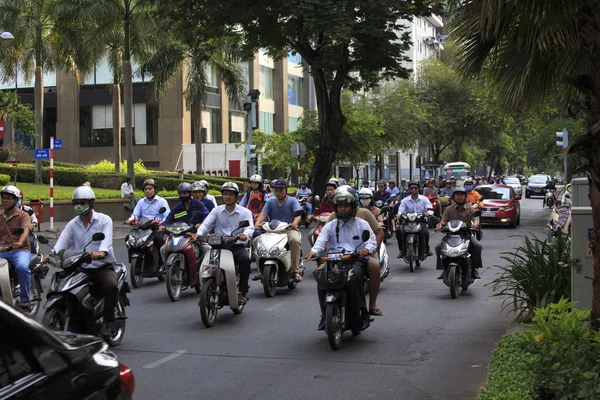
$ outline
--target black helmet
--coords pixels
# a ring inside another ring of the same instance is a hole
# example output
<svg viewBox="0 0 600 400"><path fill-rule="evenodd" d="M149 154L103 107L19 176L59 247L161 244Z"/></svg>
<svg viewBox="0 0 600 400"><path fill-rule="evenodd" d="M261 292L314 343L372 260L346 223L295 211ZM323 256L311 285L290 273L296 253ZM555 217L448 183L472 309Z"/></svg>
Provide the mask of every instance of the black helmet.
<svg viewBox="0 0 600 400"><path fill-rule="evenodd" d="M452 196L453 198L456 193L461 193L465 194L466 197L467 193L467 192L465 188L461 186L457 186L454 190Z"/></svg>
<svg viewBox="0 0 600 400"><path fill-rule="evenodd" d="M180 194L183 192L190 192L191 194L192 189L191 184L187 182L183 182L178 185L177 190L178 194Z"/></svg>
<svg viewBox="0 0 600 400"><path fill-rule="evenodd" d="M347 221L356 215L357 207L356 201L356 197L352 193L347 190L341 190L337 189L335 194L333 200L334 207L336 208L336 217L345 221ZM351 211L346 214L340 214L337 208L337 205L343 205L347 204L351 205Z"/></svg>
<svg viewBox="0 0 600 400"><path fill-rule="evenodd" d="M305 180L301 180L299 183L299 185L306 185L307 184Z"/></svg>
<svg viewBox="0 0 600 400"><path fill-rule="evenodd" d="M382 180L378 181L378 186L382 186L387 187L387 185L385 181L386 180Z"/></svg>
<svg viewBox="0 0 600 400"><path fill-rule="evenodd" d="M419 189L420 187L420 182L416 180L411 180L408 184L408 188L412 187L410 186L412 185L416 185Z"/></svg>

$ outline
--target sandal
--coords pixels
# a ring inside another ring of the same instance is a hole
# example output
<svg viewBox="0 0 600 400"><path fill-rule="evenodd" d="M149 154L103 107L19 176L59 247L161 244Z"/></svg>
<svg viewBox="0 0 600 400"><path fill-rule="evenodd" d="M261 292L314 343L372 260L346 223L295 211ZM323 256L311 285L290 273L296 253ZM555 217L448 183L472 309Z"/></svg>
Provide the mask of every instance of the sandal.
<svg viewBox="0 0 600 400"><path fill-rule="evenodd" d="M262 275L260 274L256 274L252 279L253 281L257 281L262 280Z"/></svg>
<svg viewBox="0 0 600 400"><path fill-rule="evenodd" d="M242 306L248 303L248 298L243 294L238 294L238 303L241 307Z"/></svg>
<svg viewBox="0 0 600 400"><path fill-rule="evenodd" d="M297 282L301 282L303 279L302 275L300 273L296 273L295 276L295 281Z"/></svg>
<svg viewBox="0 0 600 400"><path fill-rule="evenodd" d="M371 308L369 311L369 315L376 316L381 316L383 315L382 311L378 308L377 307L375 308Z"/></svg>

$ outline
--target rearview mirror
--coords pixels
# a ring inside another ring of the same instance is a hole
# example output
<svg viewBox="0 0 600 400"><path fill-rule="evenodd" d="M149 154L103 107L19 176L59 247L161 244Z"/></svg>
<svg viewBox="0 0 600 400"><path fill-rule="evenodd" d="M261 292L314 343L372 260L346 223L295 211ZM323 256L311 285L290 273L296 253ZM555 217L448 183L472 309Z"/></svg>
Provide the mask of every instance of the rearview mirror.
<svg viewBox="0 0 600 400"><path fill-rule="evenodd" d="M365 242L369 240L370 236L370 232L367 230L363 230L361 238L363 242Z"/></svg>
<svg viewBox="0 0 600 400"><path fill-rule="evenodd" d="M46 245L49 244L49 239L44 236L37 236L37 240L41 243Z"/></svg>
<svg viewBox="0 0 600 400"><path fill-rule="evenodd" d="M240 222L238 228L244 228L250 226L250 225L249 221L245 220L241 221Z"/></svg>
<svg viewBox="0 0 600 400"><path fill-rule="evenodd" d="M93 234L92 239L94 241L101 241L105 239L105 237L104 233L100 232L96 232L98 233Z"/></svg>
<svg viewBox="0 0 600 400"><path fill-rule="evenodd" d="M133 212L132 208L128 205L124 205L124 209L128 212L131 213Z"/></svg>
<svg viewBox="0 0 600 400"><path fill-rule="evenodd" d="M159 207L159 214L163 214L166 210L166 209L165 207L161 207L160 209Z"/></svg>
<svg viewBox="0 0 600 400"><path fill-rule="evenodd" d="M316 202L320 202L321 199L319 195L315 195L314 197L314 201Z"/></svg>
<svg viewBox="0 0 600 400"><path fill-rule="evenodd" d="M12 234L15 235L19 235L23 233L24 231L25 230L21 227L16 227L12 230Z"/></svg>
<svg viewBox="0 0 600 400"><path fill-rule="evenodd" d="M27 212L29 216L32 216L34 213L33 209L29 209L25 211Z"/></svg>

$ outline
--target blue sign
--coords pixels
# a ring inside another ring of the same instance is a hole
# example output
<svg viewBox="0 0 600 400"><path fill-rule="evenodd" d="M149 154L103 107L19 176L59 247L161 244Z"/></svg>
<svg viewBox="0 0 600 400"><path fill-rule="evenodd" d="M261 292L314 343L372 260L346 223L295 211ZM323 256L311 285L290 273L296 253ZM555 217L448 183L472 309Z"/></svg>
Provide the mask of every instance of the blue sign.
<svg viewBox="0 0 600 400"><path fill-rule="evenodd" d="M56 139L54 141L54 149L57 150L61 150L62 148L62 140Z"/></svg>
<svg viewBox="0 0 600 400"><path fill-rule="evenodd" d="M50 153L49 149L35 149L34 152L34 159L49 159L50 157Z"/></svg>

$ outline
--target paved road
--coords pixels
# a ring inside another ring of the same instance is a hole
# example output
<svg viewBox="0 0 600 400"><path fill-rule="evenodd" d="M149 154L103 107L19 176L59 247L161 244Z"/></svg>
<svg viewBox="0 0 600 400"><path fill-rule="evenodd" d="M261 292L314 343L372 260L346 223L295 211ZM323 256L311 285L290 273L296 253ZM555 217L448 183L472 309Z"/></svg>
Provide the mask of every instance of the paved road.
<svg viewBox="0 0 600 400"><path fill-rule="evenodd" d="M492 266L501 263L500 253L520 245L520 238L509 236L527 231L540 234L548 211L541 208L541 199L529 199L521 201L522 213L520 230L490 227L484 230L484 277L456 300L451 299L447 288L437 277L433 257L426 260L420 269L411 274L404 262L396 259L397 250L395 239L387 246L393 263L391 274L382 285L378 303L384 314L359 336L354 338L348 333L344 337L341 351L331 352L325 333L317 332L318 308L316 285L311 274L314 264L308 263L306 278L295 291L280 290L274 298L267 299L256 282L251 283L250 300L242 315L236 316L228 309L221 310L215 327L206 330L200 320L197 295L192 289L184 292L180 301L174 304L168 299L164 283L149 279L131 295L126 336L122 345L115 350L121 360L133 369L136 379L135 399L305 399L312 398L443 399L474 399L485 380L491 350L510 323L510 318L500 313L501 300L489 297L492 291L483 286L492 280L498 270ZM127 260L123 240L115 240L117 259ZM432 246L441 239L440 234L432 235ZM306 255L308 244L304 236L303 247Z"/></svg>

